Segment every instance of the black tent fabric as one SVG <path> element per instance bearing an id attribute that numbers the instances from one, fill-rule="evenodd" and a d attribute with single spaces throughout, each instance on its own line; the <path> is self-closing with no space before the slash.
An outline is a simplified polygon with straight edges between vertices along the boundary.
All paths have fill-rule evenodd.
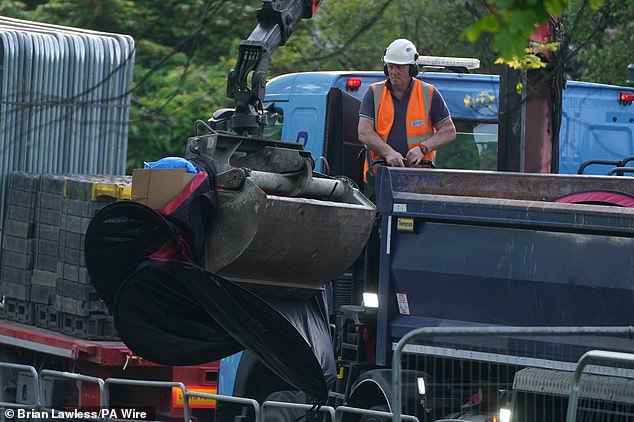
<path id="1" fill-rule="evenodd" d="M 152 209 L 139 203 L 130 201 L 119 201 L 108 205 L 98 212 L 93 218 L 87 230 L 84 249 L 87 267 L 91 282 L 101 298 L 109 308 L 113 307 L 116 293 L 123 281 L 138 268 L 142 262 L 149 259 L 157 251 L 173 247 L 176 252 L 177 236 L 173 227 L 162 217 Z"/>
<path id="2" fill-rule="evenodd" d="M 170 365 L 190 365 L 202 363 L 232 354 L 245 347 L 252 351 L 260 361 L 285 381 L 303 391 L 316 401 L 324 403 L 327 398 L 327 388 L 322 368 L 307 340 L 284 315 L 260 297 L 232 282 L 183 261 L 170 260 L 147 262 L 120 286 L 113 311 L 118 332 L 132 351 L 155 362 Z M 284 308 L 297 315 L 302 313 L 302 303 Z M 324 340 L 319 336 L 312 335 L 313 339 Z M 312 334 L 314 330 L 311 326 L 308 330 Z"/>
<path id="3" fill-rule="evenodd" d="M 92 284 L 113 313 L 118 334 L 131 350 L 148 360 L 169 365 L 191 365 L 217 360 L 248 347 L 265 365 L 291 385 L 303 391 L 317 403 L 324 403 L 327 398 L 327 382 L 334 382 L 335 368 L 324 302 L 315 297 L 308 300 L 272 298 L 265 299 L 230 281 L 209 272 L 200 267 L 207 229 L 213 214 L 205 208 L 214 207 L 212 183 L 199 183 L 161 211 L 164 215 L 144 205 L 130 201 L 121 201 L 108 205 L 96 214 L 87 230 L 85 244 L 86 262 Z"/>
<path id="4" fill-rule="evenodd" d="M 160 213 L 145 205 L 132 201 L 117 201 L 105 207 L 94 216 L 86 232 L 85 249 L 86 263 L 91 281 L 100 296 L 109 307 L 113 306 L 114 297 L 119 286 L 144 260 L 173 257 L 198 264 L 202 262 L 207 229 L 212 220 L 216 202 L 213 187 L 213 177 L 200 171 L 181 194 L 166 206 Z"/>

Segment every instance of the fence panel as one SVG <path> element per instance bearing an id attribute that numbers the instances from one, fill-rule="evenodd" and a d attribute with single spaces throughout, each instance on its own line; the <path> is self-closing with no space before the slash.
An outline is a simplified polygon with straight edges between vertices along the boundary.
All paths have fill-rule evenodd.
<path id="1" fill-rule="evenodd" d="M 214 394 L 195 392 L 185 392 L 184 399 L 184 405 L 187 410 L 186 414 L 191 414 L 190 406 L 191 407 L 190 398 L 209 399 L 213 400 L 216 402 L 222 401 L 223 402 L 235 404 L 243 406 L 245 408 L 253 408 L 253 422 L 260 422 L 261 418 L 261 408 L 259 404 L 256 400 L 252 399 Z M 188 422 L 186 419 L 184 422 Z"/>
<path id="2" fill-rule="evenodd" d="M 419 415 L 424 414 L 429 420 L 448 419 L 468 419 L 476 416 L 517 422 L 530 421 L 565 421 L 569 395 L 577 362 L 589 350 L 608 350 L 614 352 L 626 352 L 634 350 L 633 329 L 628 327 L 439 327 L 412 330 L 393 345 L 393 391 L 398 392 L 391 403 L 394 413 L 393 420 L 398 422 L 401 412 Z M 584 408 L 583 421 L 617 421 L 634 420 L 633 406 L 619 401 L 619 395 L 634 395 L 634 370 L 624 366 L 589 365 L 585 369 L 584 376 L 588 384 L 597 388 L 579 390 Z M 425 395 L 419 396 L 410 390 L 418 387 L 403 376 L 406 370 L 410 380 L 412 370 L 423 382 Z"/>
<path id="3" fill-rule="evenodd" d="M 38 372 L 31 366 L 4 362 L 0 362 L 0 421 L 13 420 L 14 418 L 23 419 L 20 412 L 36 412 L 39 410 L 41 401 L 40 394 L 40 382 Z"/>
<path id="4" fill-rule="evenodd" d="M 634 416 L 634 380 L 632 376 L 634 369 L 634 354 L 603 351 L 589 351 L 580 358 L 570 384 L 570 391 L 566 421 L 571 422 L 591 420 L 595 420 L 597 415 L 610 415 L 600 420 L 632 420 Z M 602 362 L 606 364 L 605 371 L 615 374 L 610 378 L 596 376 L 585 373 L 593 368 L 589 362 Z"/>
<path id="5" fill-rule="evenodd" d="M 123 174 L 125 170 L 130 100 L 134 61 L 134 40 L 128 36 L 21 20 L 0 16 L 0 50 L 2 54 L 0 66 L 0 222 L 3 214 L 7 174 L 15 171 L 62 174 Z"/>

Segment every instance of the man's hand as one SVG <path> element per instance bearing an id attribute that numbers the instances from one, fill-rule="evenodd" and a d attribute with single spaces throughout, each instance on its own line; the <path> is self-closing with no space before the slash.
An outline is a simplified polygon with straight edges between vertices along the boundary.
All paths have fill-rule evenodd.
<path id="1" fill-rule="evenodd" d="M 419 146 L 416 146 L 412 148 L 407 152 L 406 158 L 408 166 L 412 167 L 417 166 L 422 163 L 424 156 L 423 152 L 422 151 Z"/>
<path id="2" fill-rule="evenodd" d="M 392 150 L 386 154 L 384 158 L 385 158 L 387 163 L 389 166 L 398 167 L 404 167 L 405 165 L 403 156 L 398 152 L 390 148 Z"/>
<path id="3" fill-rule="evenodd" d="M 359 140 L 385 159 L 387 165 L 397 167 L 405 167 L 405 161 L 403 155 L 395 150 L 384 141 L 380 137 L 374 129 L 374 121 L 363 116 L 360 115 L 358 127 Z"/>

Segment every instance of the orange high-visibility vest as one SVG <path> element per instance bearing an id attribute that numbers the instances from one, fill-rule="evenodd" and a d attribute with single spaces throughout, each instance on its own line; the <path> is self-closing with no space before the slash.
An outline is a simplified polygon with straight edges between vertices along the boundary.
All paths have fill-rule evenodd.
<path id="1" fill-rule="evenodd" d="M 429 114 L 434 87 L 415 78 L 408 105 L 406 119 L 406 132 L 408 149 L 415 147 L 435 133 Z M 379 136 L 386 142 L 394 121 L 394 109 L 391 95 L 386 86 L 388 80 L 370 85 L 374 93 L 374 106 L 375 116 L 374 127 Z M 436 151 L 431 151 L 424 155 L 424 160 L 434 162 L 436 155 Z M 370 159 L 374 161 L 380 159 L 380 155 L 370 149 Z M 365 182 L 370 163 L 366 157 L 364 172 L 364 180 Z M 376 167 L 371 170 L 376 173 Z"/>

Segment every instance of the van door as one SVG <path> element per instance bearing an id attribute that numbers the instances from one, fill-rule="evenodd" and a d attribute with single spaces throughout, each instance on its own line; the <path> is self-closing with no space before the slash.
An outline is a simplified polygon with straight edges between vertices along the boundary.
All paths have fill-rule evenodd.
<path id="1" fill-rule="evenodd" d="M 326 126 L 324 145 L 324 154 L 330 167 L 330 175 L 343 175 L 353 180 L 358 186 L 362 186 L 363 179 L 362 177 L 365 147 L 358 139 L 358 125 L 360 101 L 356 98 L 336 88 L 330 88 L 327 99 Z"/>

